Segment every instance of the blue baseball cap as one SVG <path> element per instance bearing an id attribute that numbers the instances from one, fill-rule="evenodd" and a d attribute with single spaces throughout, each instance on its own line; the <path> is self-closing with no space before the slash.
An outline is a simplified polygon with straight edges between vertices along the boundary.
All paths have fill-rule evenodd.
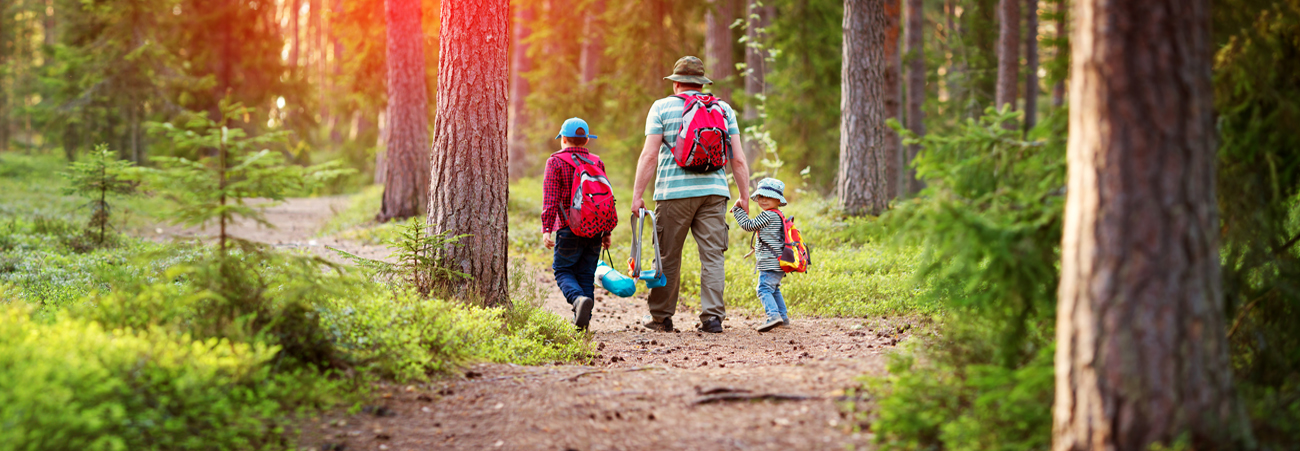
<path id="1" fill-rule="evenodd" d="M 589 127 L 586 121 L 580 118 L 575 117 L 565 120 L 562 126 L 561 130 L 554 139 L 559 139 L 561 136 L 573 138 L 583 138 L 596 139 L 597 135 L 589 134 Z"/>

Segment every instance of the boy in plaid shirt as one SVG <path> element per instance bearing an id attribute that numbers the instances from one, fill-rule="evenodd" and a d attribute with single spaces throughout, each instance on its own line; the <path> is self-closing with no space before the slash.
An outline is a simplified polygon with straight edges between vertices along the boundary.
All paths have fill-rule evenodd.
<path id="1" fill-rule="evenodd" d="M 544 195 L 541 218 L 543 243 L 547 249 L 554 249 L 553 268 L 556 282 L 574 311 L 574 324 L 581 329 L 586 329 L 589 324 L 594 303 L 594 276 L 601 248 L 609 248 L 611 236 L 607 233 L 598 238 L 590 238 L 577 235 L 570 230 L 564 211 L 565 202 L 570 202 L 574 167 L 556 158 L 549 158 L 547 164 L 543 181 Z M 590 154 L 584 146 L 597 135 L 588 134 L 589 128 L 586 122 L 579 118 L 572 118 L 565 121 L 556 139 L 561 139 L 562 149 L 552 156 L 568 157 L 568 153 Z M 604 170 L 603 162 L 598 162 L 599 167 Z"/>

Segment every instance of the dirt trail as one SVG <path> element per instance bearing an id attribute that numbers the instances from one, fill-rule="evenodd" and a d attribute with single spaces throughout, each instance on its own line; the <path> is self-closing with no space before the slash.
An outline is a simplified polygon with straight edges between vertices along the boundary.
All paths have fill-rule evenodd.
<path id="1" fill-rule="evenodd" d="M 821 449 L 872 448 L 870 434 L 853 431 L 854 422 L 841 413 L 846 388 L 856 386 L 858 376 L 883 372 L 885 353 L 916 330 L 908 318 L 807 318 L 796 315 L 791 326 L 760 334 L 748 327 L 756 318 L 732 311 L 722 335 L 694 332 L 697 314 L 683 307 L 675 317 L 678 333 L 656 333 L 639 326 L 645 311 L 644 292 L 627 299 L 599 293 L 590 330 L 598 354 L 589 365 L 524 366 L 493 364 L 476 365 L 455 376 L 410 386 L 380 385 L 368 407 L 353 415 L 340 409 L 303 423 L 301 437 L 303 449 L 346 450 L 504 449 L 515 450 L 621 450 L 666 449 L 680 450 Z M 298 247 L 314 252 L 326 243 L 378 257 L 383 250 L 314 236 L 339 199 L 295 199 L 269 210 L 267 217 L 279 227 L 274 231 L 241 225 L 235 235 L 284 247 Z M 571 319 L 572 313 L 556 288 L 545 301 L 545 309 Z M 539 285 L 554 287 L 549 271 L 538 276 Z"/>

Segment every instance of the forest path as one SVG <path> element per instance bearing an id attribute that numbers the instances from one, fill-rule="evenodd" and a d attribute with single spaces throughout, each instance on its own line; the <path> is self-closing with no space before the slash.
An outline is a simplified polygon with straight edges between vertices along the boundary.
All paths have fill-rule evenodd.
<path id="1" fill-rule="evenodd" d="M 860 375 L 883 373 L 886 353 L 916 330 L 913 318 L 898 317 L 846 318 L 793 318 L 791 326 L 760 334 L 748 326 L 755 317 L 732 311 L 723 335 L 694 332 L 697 313 L 683 305 L 676 316 L 678 333 L 657 333 L 639 326 L 645 311 L 645 292 L 621 299 L 602 292 L 597 298 L 590 331 L 598 353 L 588 365 L 521 366 L 508 364 L 478 364 L 456 375 L 408 386 L 380 382 L 366 410 L 352 414 L 339 408 L 301 423 L 302 449 L 341 450 L 507 449 L 512 450 L 617 450 L 668 449 L 679 450 L 872 449 L 870 434 L 852 431 L 857 423 L 842 412 L 846 388 L 857 386 Z M 292 199 L 266 211 L 275 230 L 244 223 L 231 228 L 232 235 L 285 248 L 298 248 L 329 257 L 325 244 L 380 259 L 387 249 L 316 236 L 316 230 L 347 202 L 345 198 Z M 548 269 L 538 272 L 537 283 L 550 289 L 543 308 L 567 318 L 573 318 Z"/>

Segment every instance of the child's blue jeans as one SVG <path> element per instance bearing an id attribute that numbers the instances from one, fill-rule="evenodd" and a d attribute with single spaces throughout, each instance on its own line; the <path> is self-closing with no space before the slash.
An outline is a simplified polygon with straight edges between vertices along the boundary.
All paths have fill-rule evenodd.
<path id="1" fill-rule="evenodd" d="M 763 305 L 766 313 L 769 318 L 779 318 L 784 321 L 788 321 L 788 315 L 787 308 L 780 290 L 780 285 L 785 273 L 781 271 L 760 271 L 757 287 L 757 292 L 759 299 Z"/>
<path id="2" fill-rule="evenodd" d="M 599 257 L 601 246 L 601 238 L 590 238 L 578 236 L 572 232 L 569 228 L 565 227 L 556 232 L 553 262 L 553 268 L 556 282 L 569 304 L 573 304 L 578 297 L 583 296 L 594 298 L 594 275 Z"/>

